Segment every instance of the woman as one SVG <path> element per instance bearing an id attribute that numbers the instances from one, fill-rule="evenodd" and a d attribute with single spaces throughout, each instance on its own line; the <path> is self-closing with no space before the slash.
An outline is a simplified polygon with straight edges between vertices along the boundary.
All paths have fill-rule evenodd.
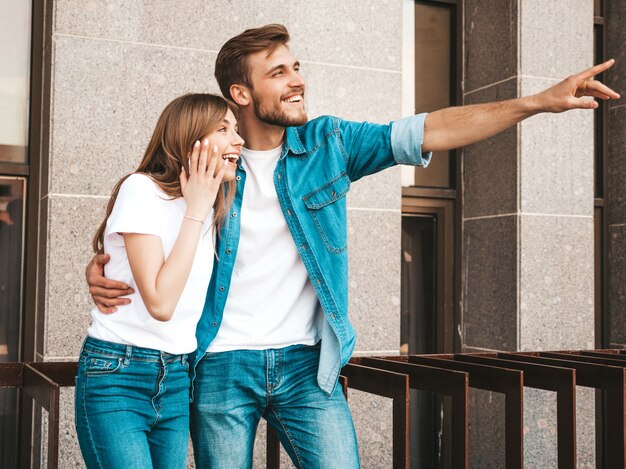
<path id="1" fill-rule="evenodd" d="M 121 279 L 135 289 L 131 303 L 123 306 L 112 316 L 92 310 L 92 323 L 80 355 L 75 398 L 76 426 L 82 454 L 89 468 L 181 468 L 185 466 L 188 443 L 189 413 L 189 380 L 187 355 L 196 349 L 195 329 L 203 308 L 204 297 L 211 275 L 214 253 L 213 239 L 224 221 L 235 192 L 234 181 L 237 161 L 243 141 L 238 135 L 235 118 L 226 101 L 220 97 L 208 94 L 189 94 L 173 100 L 161 114 L 142 161 L 136 171 L 117 182 L 108 205 L 105 219 L 94 237 L 94 251 L 111 255 L 105 271 L 108 277 Z"/>

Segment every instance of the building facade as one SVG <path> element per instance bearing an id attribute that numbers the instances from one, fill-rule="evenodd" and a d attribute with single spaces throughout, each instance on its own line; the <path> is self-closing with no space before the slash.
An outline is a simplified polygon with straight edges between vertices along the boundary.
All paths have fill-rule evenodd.
<path id="1" fill-rule="evenodd" d="M 1 3 L 3 61 L 0 67 L 0 203 L 1 227 L 3 256 L 2 299 L 0 318 L 0 361 L 60 361 L 76 359 L 89 322 L 90 299 L 83 272 L 91 254 L 90 242 L 114 182 L 137 166 L 161 109 L 175 96 L 192 91 L 220 93 L 212 73 L 217 52 L 226 39 L 246 29 L 271 22 L 286 24 L 292 35 L 291 48 L 302 63 L 309 117 L 330 113 L 351 120 L 385 123 L 406 115 L 449 106 L 513 98 L 534 93 L 603 59 L 614 57 L 618 63 L 601 80 L 626 94 L 626 2 L 615 0 L 384 0 L 224 2 L 27 0 Z M 437 155 L 428 169 L 393 168 L 354 184 L 348 196 L 350 271 L 350 314 L 358 333 L 357 354 L 378 354 L 575 349 L 626 346 L 626 248 L 626 108 L 624 98 L 597 110 L 534 117 L 480 144 Z M 0 442 L 5 466 L 31 459 L 33 468 L 41 464 L 42 421 L 46 420 L 15 393 L 0 390 Z M 391 404 L 385 399 L 351 390 L 350 396 L 364 468 L 391 468 Z M 470 453 L 473 467 L 503 467 L 503 438 L 498 417 L 504 404 L 499 395 L 472 390 Z M 549 392 L 525 393 L 525 460 L 529 467 L 554 467 L 556 462 L 555 401 Z M 413 416 L 412 426 L 423 435 L 411 450 L 413 466 L 435 467 L 445 444 L 437 436 L 446 423 L 438 416 L 445 403 L 426 395 L 413 395 L 423 411 Z M 578 467 L 596 467 L 595 422 L 602 417 L 593 392 L 578 388 Z M 65 467 L 82 467 L 73 425 L 73 389 L 62 392 L 61 460 Z M 264 428 L 260 429 L 255 458 L 260 468 L 264 458 Z"/>

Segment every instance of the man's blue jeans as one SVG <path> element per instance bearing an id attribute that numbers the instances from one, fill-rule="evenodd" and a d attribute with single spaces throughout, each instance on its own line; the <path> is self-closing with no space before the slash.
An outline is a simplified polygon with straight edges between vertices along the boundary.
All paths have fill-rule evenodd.
<path id="1" fill-rule="evenodd" d="M 130 346 L 87 338 L 80 355 L 76 382 L 75 407 L 76 428 L 81 451 L 88 468 L 135 469 L 157 468 L 162 469 L 179 469 L 185 467 L 189 434 L 189 366 L 186 355 L 173 355 L 155 350 Z"/>
<path id="2" fill-rule="evenodd" d="M 319 388 L 316 380 L 320 348 L 319 344 L 315 346 L 296 345 L 281 349 L 259 350 L 242 350 L 205 354 L 198 364 L 194 388 L 194 399 L 191 410 L 191 428 L 196 466 L 200 469 L 251 469 L 254 439 L 260 418 L 265 418 L 270 426 L 277 430 L 281 441 L 296 468 L 351 469 L 360 468 L 355 431 L 350 412 L 340 385 L 330 397 Z"/>

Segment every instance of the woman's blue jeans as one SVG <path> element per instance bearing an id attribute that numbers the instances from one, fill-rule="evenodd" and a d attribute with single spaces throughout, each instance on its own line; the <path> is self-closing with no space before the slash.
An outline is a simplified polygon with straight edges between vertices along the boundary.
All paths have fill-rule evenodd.
<path id="1" fill-rule="evenodd" d="M 133 469 L 184 469 L 188 449 L 189 427 L 189 366 L 186 355 L 173 355 L 155 350 L 102 341 L 87 337 L 80 355 L 75 393 L 75 414 L 77 434 L 82 454 L 88 468 Z"/>
<path id="2" fill-rule="evenodd" d="M 297 345 L 280 349 L 258 350 L 240 350 L 207 354 L 199 361 L 194 382 L 191 429 L 196 467 L 200 469 L 251 469 L 255 435 L 259 421 L 263 417 L 278 433 L 281 441 L 296 468 L 318 469 L 354 469 L 360 467 L 355 431 L 350 411 L 340 386 L 329 396 L 316 384 L 320 349 L 319 344 L 315 346 Z"/>

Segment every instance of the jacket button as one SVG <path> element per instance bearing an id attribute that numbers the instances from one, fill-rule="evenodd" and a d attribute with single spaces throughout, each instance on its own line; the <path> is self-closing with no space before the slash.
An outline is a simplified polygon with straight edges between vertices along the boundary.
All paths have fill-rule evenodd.
<path id="1" fill-rule="evenodd" d="M 232 250 L 231 249 L 227 249 L 226 252 L 227 254 L 231 254 Z"/>
<path id="2" fill-rule="evenodd" d="M 237 216 L 237 212 L 232 212 L 232 217 L 236 218 Z"/>
<path id="3" fill-rule="evenodd" d="M 277 179 L 281 180 L 279 179 L 281 179 L 281 175 L 279 172 L 277 175 Z"/>
<path id="4" fill-rule="evenodd" d="M 222 286 L 218 289 L 223 292 L 224 290 L 225 292 L 225 287 L 223 286 Z"/>
<path id="5" fill-rule="evenodd" d="M 217 325 L 217 322 L 213 322 L 212 325 L 214 327 L 218 326 Z"/>
<path id="6" fill-rule="evenodd" d="M 291 216 L 291 212 L 290 209 L 287 209 L 287 213 L 290 217 Z"/>
<path id="7" fill-rule="evenodd" d="M 242 180 L 241 179 L 241 176 L 237 175 L 235 179 L 238 181 Z"/>

